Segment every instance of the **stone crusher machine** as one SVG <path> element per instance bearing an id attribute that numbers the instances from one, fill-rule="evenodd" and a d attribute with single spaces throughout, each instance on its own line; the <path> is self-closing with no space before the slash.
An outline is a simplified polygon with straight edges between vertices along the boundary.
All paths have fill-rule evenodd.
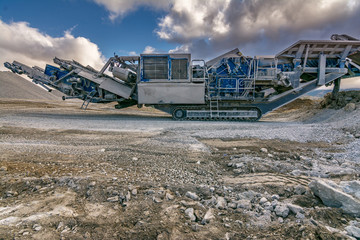
<path id="1" fill-rule="evenodd" d="M 248 57 L 241 54 L 237 48 L 207 62 L 203 60 L 191 59 L 191 54 L 142 54 L 138 56 L 115 56 L 110 58 L 101 70 L 97 71 L 89 66 L 84 66 L 77 62 L 55 58 L 54 62 L 61 67 L 47 65 L 45 70 L 38 67 L 30 67 L 15 61 L 11 64 L 7 62 L 4 65 L 15 73 L 25 74 L 32 79 L 34 83 L 41 85 L 49 90 L 54 89 L 61 91 L 66 95 L 62 99 L 78 98 L 83 100 L 82 108 L 86 109 L 90 102 L 95 103 L 119 102 L 115 107 L 120 109 L 135 105 L 139 106 L 150 106 L 168 113 L 172 115 L 174 119 L 181 120 L 201 119 L 206 120 L 230 120 L 253 121 L 258 120 L 261 116 L 294 100 L 300 96 L 321 86 L 334 84 L 334 93 L 338 92 L 341 79 L 360 75 L 360 41 L 347 35 L 333 35 L 330 40 L 301 40 L 274 56 L 262 56 Z"/>

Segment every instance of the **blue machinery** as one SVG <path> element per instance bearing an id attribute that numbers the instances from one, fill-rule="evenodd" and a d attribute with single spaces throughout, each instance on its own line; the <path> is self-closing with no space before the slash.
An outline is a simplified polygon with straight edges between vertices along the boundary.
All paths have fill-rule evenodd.
<path id="1" fill-rule="evenodd" d="M 335 94 L 339 89 L 341 79 L 360 75 L 360 41 L 347 35 L 336 35 L 331 35 L 331 40 L 301 40 L 274 56 L 262 56 L 248 57 L 241 54 L 237 48 L 207 62 L 200 60 L 192 60 L 190 54 L 143 54 L 139 56 L 115 56 L 109 59 L 102 69 L 98 71 L 89 66 L 84 66 L 77 62 L 55 58 L 54 61 L 59 67 L 47 65 L 45 70 L 38 67 L 30 67 L 15 61 L 11 64 L 7 62 L 3 64 L 15 73 L 25 74 L 32 79 L 34 83 L 41 85 L 50 91 L 55 89 L 65 93 L 63 100 L 71 98 L 78 98 L 84 100 L 81 108 L 86 109 L 89 103 L 104 103 L 117 101 L 116 108 L 124 108 L 135 105 L 149 105 L 172 115 L 174 119 L 184 120 L 199 119 L 239 120 L 254 121 L 259 119 L 263 115 L 294 100 L 300 96 L 321 86 L 333 84 Z M 111 77 L 106 73 L 112 73 Z"/>

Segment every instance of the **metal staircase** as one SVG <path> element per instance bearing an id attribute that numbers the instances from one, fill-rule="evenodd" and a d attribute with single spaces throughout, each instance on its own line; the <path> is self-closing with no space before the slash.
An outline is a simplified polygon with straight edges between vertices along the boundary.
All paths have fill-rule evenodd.
<path id="1" fill-rule="evenodd" d="M 207 86 L 208 87 L 208 91 L 209 105 L 210 118 L 214 118 L 219 117 L 219 93 L 216 88 L 215 86 L 211 86 L 209 83 Z"/>
<path id="2" fill-rule="evenodd" d="M 93 98 L 96 93 L 96 91 L 92 91 L 89 95 L 86 96 L 82 104 L 81 109 L 86 110 L 89 104 Z"/>

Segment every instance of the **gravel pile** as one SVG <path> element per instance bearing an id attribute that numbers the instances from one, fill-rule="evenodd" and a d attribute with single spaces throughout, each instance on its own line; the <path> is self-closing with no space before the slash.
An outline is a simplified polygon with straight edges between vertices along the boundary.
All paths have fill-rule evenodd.
<path id="1" fill-rule="evenodd" d="M 323 108 L 327 108 L 326 107 L 334 109 L 338 109 L 342 108 L 347 107 L 348 110 L 353 110 L 355 109 L 355 105 L 359 105 L 360 103 L 360 91 L 342 91 L 335 95 L 335 96 L 331 93 L 327 93 L 321 103 L 320 103 Z"/>
<path id="2" fill-rule="evenodd" d="M 0 71 L 0 98 L 23 99 L 28 99 L 51 100 L 61 100 L 61 96 L 63 96 L 63 94 L 55 90 L 51 92 L 49 92 L 44 89 L 25 79 L 20 76 L 9 71 Z"/>

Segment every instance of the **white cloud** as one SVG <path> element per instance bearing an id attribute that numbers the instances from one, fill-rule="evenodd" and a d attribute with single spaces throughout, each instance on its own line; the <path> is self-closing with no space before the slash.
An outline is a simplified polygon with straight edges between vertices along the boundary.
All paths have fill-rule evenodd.
<path id="1" fill-rule="evenodd" d="M 11 63 L 14 59 L 30 66 L 36 65 L 40 67 L 44 68 L 46 63 L 52 63 L 54 56 L 65 59 L 73 59 L 85 65 L 89 65 L 97 69 L 101 69 L 105 60 L 97 45 L 84 37 L 75 37 L 71 34 L 71 30 L 65 31 L 64 36 L 55 38 L 39 31 L 38 29 L 30 27 L 29 23 L 25 22 L 13 22 L 8 24 L 0 20 L 0 62 L 2 63 L 7 61 Z M 0 70 L 6 70 L 1 63 Z"/>
<path id="2" fill-rule="evenodd" d="M 127 54 L 130 56 L 137 56 L 140 55 L 135 52 L 135 51 L 131 51 Z"/>
<path id="3" fill-rule="evenodd" d="M 169 53 L 189 53 L 190 51 L 190 45 L 186 44 L 184 44 L 179 46 L 178 46 L 174 49 L 169 50 Z"/>
<path id="4" fill-rule="evenodd" d="M 232 0 L 214 0 L 205 2 L 201 0 L 176 0 L 174 3 L 169 13 L 164 18 L 160 20 L 159 26 L 160 28 L 156 31 L 159 37 L 166 40 L 171 40 L 181 42 L 186 42 L 190 40 L 219 35 L 223 35 L 229 33 L 230 29 L 230 25 L 227 21 L 226 14 Z"/>
<path id="5" fill-rule="evenodd" d="M 200 57 L 215 56 L 228 50 L 237 47 L 243 50 L 246 55 L 249 50 L 250 54 L 274 54 L 296 41 L 300 39 L 328 39 L 334 33 L 345 33 L 359 38 L 360 6 L 360 1 L 354 0 L 259 0 L 245 1 L 237 0 L 133 0 L 92 0 L 103 6 L 109 11 L 111 20 L 123 17 L 128 13 L 136 10 L 141 7 L 149 7 L 166 11 L 165 16 L 158 21 L 158 28 L 154 30 L 160 39 L 181 45 L 172 51 L 178 51 L 185 49 Z"/>
<path id="6" fill-rule="evenodd" d="M 144 54 L 148 54 L 157 52 L 155 48 L 151 46 L 146 46 L 143 52 Z"/>
<path id="7" fill-rule="evenodd" d="M 109 17 L 113 22 L 117 17 L 122 17 L 132 11 L 133 11 L 142 6 L 151 7 L 157 9 L 168 9 L 172 1 L 173 0 L 92 0 L 96 3 L 105 7 L 110 13 Z"/>
<path id="8" fill-rule="evenodd" d="M 360 21 L 360 2 L 352 0 L 305 0 L 301 1 L 295 0 L 257 0 L 249 1 L 227 0 L 210 0 L 205 2 L 201 0 L 175 0 L 169 12 L 160 21 L 156 33 L 163 40 L 182 44 L 196 54 L 208 55 L 212 53 L 243 46 L 256 48 L 274 50 L 273 48 L 284 47 L 284 44 L 290 44 L 295 40 L 306 37 L 311 39 L 324 38 L 328 39 L 332 33 L 345 33 L 357 35 Z"/>

